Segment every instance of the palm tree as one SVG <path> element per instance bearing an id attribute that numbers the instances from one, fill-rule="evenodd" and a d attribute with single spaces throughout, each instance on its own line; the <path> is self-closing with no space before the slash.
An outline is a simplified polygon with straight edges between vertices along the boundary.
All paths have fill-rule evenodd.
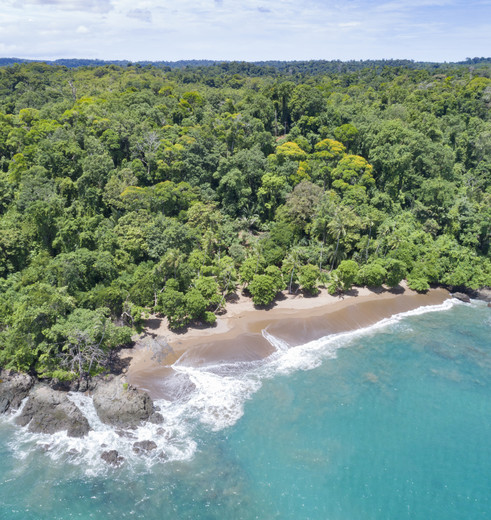
<path id="1" fill-rule="evenodd" d="M 336 248 L 334 244 L 330 244 L 327 248 L 326 252 L 326 256 L 327 260 L 331 262 L 331 266 L 330 273 L 332 270 L 334 265 L 338 264 L 343 260 L 347 258 L 347 255 L 343 248 Z"/>
<path id="2" fill-rule="evenodd" d="M 184 261 L 185 255 L 178 249 L 173 248 L 168 250 L 162 259 L 160 263 L 163 269 L 164 273 L 168 274 L 169 272 L 172 273 L 174 278 L 177 279 L 177 269 L 182 262 Z"/>
<path id="3" fill-rule="evenodd" d="M 287 271 L 290 276 L 290 280 L 288 288 L 290 295 L 292 292 L 292 285 L 293 283 L 295 270 L 299 268 L 300 262 L 299 255 L 297 249 L 292 248 L 283 262 L 283 267 L 285 267 Z"/>
<path id="4" fill-rule="evenodd" d="M 331 220 L 328 225 L 328 229 L 333 237 L 336 241 L 336 247 L 334 253 L 332 257 L 332 261 L 330 271 L 333 271 L 335 261 L 338 255 L 339 245 L 341 238 L 347 235 L 347 221 L 346 216 L 348 215 L 343 215 L 344 212 L 339 208 L 336 212 Z"/>

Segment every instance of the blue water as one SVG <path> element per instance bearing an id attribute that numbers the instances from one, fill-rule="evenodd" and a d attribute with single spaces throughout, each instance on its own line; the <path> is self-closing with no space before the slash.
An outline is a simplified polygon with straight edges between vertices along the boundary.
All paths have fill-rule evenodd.
<path id="1" fill-rule="evenodd" d="M 188 459 L 150 465 L 127 463 L 121 468 L 87 472 L 87 465 L 70 462 L 70 456 L 49 457 L 39 444 L 20 442 L 18 430 L 8 422 L 0 422 L 0 519 L 132 518 L 159 519 L 231 519 L 402 520 L 491 519 L 491 310 L 482 304 L 456 305 L 446 310 L 411 316 L 352 338 L 340 339 L 335 352 L 331 341 L 299 352 L 297 368 L 294 359 L 278 359 L 248 376 L 227 372 L 227 385 L 246 391 L 248 381 L 256 382 L 246 401 L 240 401 L 240 393 L 227 391 L 237 400 L 237 409 L 226 412 L 231 425 L 225 428 L 219 405 L 214 411 L 218 423 L 213 427 L 212 415 L 183 417 L 197 447 Z"/>

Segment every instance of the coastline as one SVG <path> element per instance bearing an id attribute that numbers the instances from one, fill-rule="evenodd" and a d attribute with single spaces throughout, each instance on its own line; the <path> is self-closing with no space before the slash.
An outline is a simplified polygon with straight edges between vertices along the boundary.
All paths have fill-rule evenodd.
<path id="1" fill-rule="evenodd" d="M 152 398 L 161 398 L 173 400 L 182 394 L 189 382 L 176 377 L 177 373 L 171 366 L 178 360 L 181 365 L 200 366 L 261 360 L 267 357 L 277 349 L 261 332 L 266 329 L 275 339 L 293 346 L 332 334 L 354 330 L 372 325 L 385 318 L 423 306 L 439 305 L 449 298 L 449 291 L 440 288 L 432 289 L 425 294 L 419 294 L 402 284 L 394 290 L 355 288 L 347 294 L 331 297 L 324 288 L 316 297 L 283 294 L 270 309 L 256 309 L 250 298 L 240 296 L 233 302 L 227 303 L 225 314 L 217 316 L 216 327 L 201 328 L 191 327 L 184 333 L 170 332 L 165 319 L 151 317 L 147 322 L 143 333 L 136 339 L 134 348 L 121 350 L 121 358 L 129 362 L 126 379 L 129 383 L 149 393 Z"/>

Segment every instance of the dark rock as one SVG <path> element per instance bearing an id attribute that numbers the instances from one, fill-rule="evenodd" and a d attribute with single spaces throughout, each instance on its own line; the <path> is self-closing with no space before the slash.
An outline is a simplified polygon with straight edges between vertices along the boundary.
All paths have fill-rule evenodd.
<path id="1" fill-rule="evenodd" d="M 476 291 L 476 299 L 490 303 L 491 303 L 491 288 L 483 288 Z"/>
<path id="2" fill-rule="evenodd" d="M 81 379 L 79 382 L 77 391 L 81 392 L 85 392 L 89 389 L 89 385 L 87 379 Z"/>
<path id="3" fill-rule="evenodd" d="M 138 454 L 145 454 L 151 451 L 156 449 L 157 447 L 156 443 L 154 441 L 146 440 L 145 441 L 141 441 L 133 443 L 133 451 Z"/>
<path id="4" fill-rule="evenodd" d="M 123 381 L 120 376 L 108 382 L 100 382 L 97 386 L 93 395 L 93 402 L 98 415 L 102 422 L 108 424 L 125 428 L 132 428 L 136 427 L 143 421 L 148 419 L 153 412 L 153 402 L 147 393 L 139 390 Z"/>
<path id="5" fill-rule="evenodd" d="M 162 424 L 164 420 L 163 416 L 159 413 L 155 412 L 149 417 L 148 421 L 153 424 Z"/>
<path id="6" fill-rule="evenodd" d="M 27 402 L 18 418 L 16 419 L 16 423 L 22 426 L 28 426 L 29 431 L 37 433 L 43 433 L 52 434 L 59 431 L 67 431 L 67 435 L 71 437 L 82 437 L 87 434 L 90 429 L 88 421 L 75 404 L 69 400 L 66 393 L 53 390 L 46 386 L 39 386 L 31 393 Z"/>
<path id="7" fill-rule="evenodd" d="M 474 299 L 490 303 L 491 301 L 491 288 L 486 287 L 479 289 L 475 290 L 467 288 L 462 290 L 460 294 L 464 294 L 468 296 L 472 299 Z M 455 294 L 454 295 L 456 298 Z"/>
<path id="8" fill-rule="evenodd" d="M 491 302 L 487 304 L 487 307 L 491 308 Z"/>
<path id="9" fill-rule="evenodd" d="M 457 299 L 466 303 L 470 303 L 470 297 L 466 294 L 459 292 L 457 292 L 452 295 L 452 296 Z"/>
<path id="10" fill-rule="evenodd" d="M 124 462 L 124 457 L 120 456 L 117 450 L 108 450 L 110 451 L 106 451 L 101 454 L 101 459 L 103 460 L 110 465 L 119 466 Z"/>
<path id="11" fill-rule="evenodd" d="M 127 430 L 116 430 L 115 432 L 119 437 L 124 438 L 133 439 L 137 438 L 136 435 Z"/>
<path id="12" fill-rule="evenodd" d="M 73 391 L 75 392 L 78 391 L 78 380 L 69 381 L 67 380 L 61 380 L 54 378 L 47 381 L 47 384 L 54 390 L 66 392 Z"/>
<path id="13" fill-rule="evenodd" d="M 70 381 L 61 381 L 55 378 L 49 382 L 50 387 L 54 389 L 54 390 L 58 390 L 67 392 L 71 391 L 72 392 L 86 392 L 89 388 L 89 380 L 86 378 L 77 379 Z"/>
<path id="14" fill-rule="evenodd" d="M 18 408 L 23 400 L 28 394 L 34 383 L 34 381 L 32 377 L 26 374 L 16 373 L 4 370 L 0 370 L 0 413 L 4 413 L 10 409 L 14 410 Z"/>

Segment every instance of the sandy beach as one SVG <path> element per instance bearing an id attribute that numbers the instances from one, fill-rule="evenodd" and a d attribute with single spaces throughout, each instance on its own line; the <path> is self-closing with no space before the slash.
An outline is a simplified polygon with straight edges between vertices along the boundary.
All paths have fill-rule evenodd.
<path id="1" fill-rule="evenodd" d="M 133 348 L 122 350 L 121 357 L 130 357 L 131 361 L 126 375 L 128 382 L 150 393 L 153 398 L 176 399 L 185 389 L 187 383 L 177 376 L 171 365 L 179 359 L 179 363 L 195 366 L 212 365 L 227 362 L 262 360 L 276 350 L 262 334 L 263 329 L 291 347 L 331 334 L 353 330 L 371 325 L 385 318 L 423 306 L 440 304 L 450 297 L 445 289 L 433 289 L 424 294 L 419 294 L 402 285 L 395 290 L 381 290 L 373 291 L 366 288 L 355 288 L 348 294 L 333 297 L 323 290 L 315 297 L 306 297 L 301 294 L 293 295 L 283 294 L 270 309 L 256 309 L 250 299 L 241 295 L 235 301 L 227 303 L 226 312 L 217 317 L 217 326 L 205 328 L 188 328 L 186 332 L 178 333 L 169 330 L 166 320 L 154 316 L 147 320 L 144 332 L 137 338 Z"/>

